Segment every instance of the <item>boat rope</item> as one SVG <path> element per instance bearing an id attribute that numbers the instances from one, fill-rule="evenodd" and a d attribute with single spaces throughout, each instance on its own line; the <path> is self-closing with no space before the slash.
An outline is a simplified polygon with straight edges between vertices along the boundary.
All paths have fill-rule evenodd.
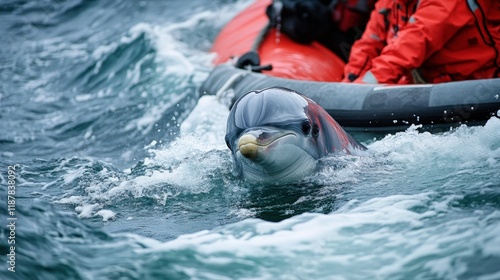
<path id="1" fill-rule="evenodd" d="M 251 72 L 243 71 L 237 71 L 239 72 L 234 74 L 230 77 L 226 81 L 219 89 L 215 94 L 216 98 L 219 102 L 228 106 L 228 107 L 232 105 L 232 99 L 234 96 L 234 91 L 229 91 L 229 90 L 233 85 L 233 84 L 241 78 L 245 76 Z"/>

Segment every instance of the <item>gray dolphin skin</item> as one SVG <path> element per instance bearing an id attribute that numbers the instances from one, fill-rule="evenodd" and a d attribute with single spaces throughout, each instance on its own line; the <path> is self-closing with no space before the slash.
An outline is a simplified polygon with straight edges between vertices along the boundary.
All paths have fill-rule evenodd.
<path id="1" fill-rule="evenodd" d="M 326 111 L 312 100 L 301 94 L 289 89 L 278 87 L 274 87 L 256 91 L 252 91 L 242 96 L 236 101 L 231 109 L 227 122 L 225 141 L 232 153 L 235 166 L 234 170 L 245 179 L 252 182 L 276 184 L 285 184 L 297 181 L 310 174 L 316 170 L 317 160 L 333 152 L 339 151 L 349 153 L 354 149 L 365 149 L 365 147 L 357 142 L 348 134 L 342 128 Z"/>

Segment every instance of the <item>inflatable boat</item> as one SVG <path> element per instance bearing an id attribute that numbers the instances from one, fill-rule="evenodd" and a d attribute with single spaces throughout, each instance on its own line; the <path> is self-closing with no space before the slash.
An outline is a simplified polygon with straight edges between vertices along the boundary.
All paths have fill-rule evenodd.
<path id="1" fill-rule="evenodd" d="M 271 0 L 258 0 L 230 21 L 215 40 L 212 49 L 217 55 L 214 62 L 216 66 L 199 89 L 201 94 L 216 95 L 230 106 L 242 95 L 249 91 L 275 86 L 286 87 L 304 94 L 314 100 L 321 106 L 348 131 L 394 131 L 403 130 L 414 124 L 429 128 L 447 128 L 464 124 L 476 125 L 483 124 L 493 116 L 500 117 L 500 79 L 475 80 L 434 84 L 402 85 L 369 85 L 341 83 L 344 62 L 329 50 L 319 44 L 301 45 L 292 41 L 278 31 L 269 27 L 265 10 Z"/>

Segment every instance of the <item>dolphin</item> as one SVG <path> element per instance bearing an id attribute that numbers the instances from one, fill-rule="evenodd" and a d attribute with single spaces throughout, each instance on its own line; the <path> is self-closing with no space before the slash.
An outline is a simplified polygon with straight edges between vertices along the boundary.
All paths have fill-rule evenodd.
<path id="1" fill-rule="evenodd" d="M 320 106 L 308 97 L 289 89 L 281 87 L 272 87 L 261 90 L 251 91 L 240 97 L 233 105 L 228 116 L 225 139 L 227 145 L 232 153 L 234 164 L 234 171 L 248 181 L 269 184 L 285 184 L 297 181 L 316 171 L 318 159 L 334 152 L 350 153 L 355 149 L 367 149 L 355 140 Z"/>

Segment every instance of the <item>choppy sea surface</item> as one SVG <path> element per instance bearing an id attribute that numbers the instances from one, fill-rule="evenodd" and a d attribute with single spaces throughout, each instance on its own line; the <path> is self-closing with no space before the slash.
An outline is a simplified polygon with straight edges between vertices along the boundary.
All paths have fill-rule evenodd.
<path id="1" fill-rule="evenodd" d="M 460 127 L 437 133 L 421 132 L 418 127 L 387 135 L 352 134 L 367 146 L 367 153 L 324 158 L 318 173 L 290 186 L 252 186 L 233 176 L 231 158 L 223 139 L 228 109 L 209 96 L 200 97 L 197 90 L 212 68 L 209 49 L 217 33 L 233 16 L 249 4 L 249 0 L 233 1 L 164 1 L 4 0 L 0 5 L 0 194 L 0 279 L 500 279 L 500 119 L 492 118 L 484 126 Z M 8 211 L 9 166 L 15 166 L 15 211 L 13 216 Z M 9 242 L 13 230 L 15 235 L 15 273 L 8 270 L 12 256 Z M 12 217 L 16 217 L 14 230 L 8 227 Z"/>

